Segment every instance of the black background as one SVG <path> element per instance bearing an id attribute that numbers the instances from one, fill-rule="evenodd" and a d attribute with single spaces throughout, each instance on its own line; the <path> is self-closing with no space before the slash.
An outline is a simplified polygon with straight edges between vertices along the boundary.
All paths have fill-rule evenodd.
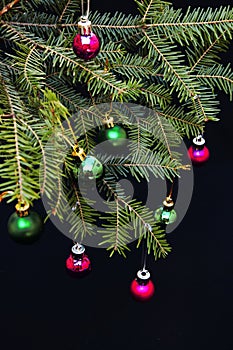
<path id="1" fill-rule="evenodd" d="M 205 166 L 194 169 L 195 177 L 194 191 L 191 204 L 183 221 L 169 237 L 173 250 L 167 259 L 156 262 L 151 258 L 148 263 L 156 289 L 153 299 L 146 303 L 137 303 L 130 297 L 129 286 L 140 265 L 141 254 L 132 243 L 127 259 L 117 256 L 109 258 L 105 250 L 87 247 L 87 252 L 92 261 L 93 271 L 83 279 L 73 279 L 65 272 L 65 262 L 70 250 L 71 242 L 48 221 L 43 235 L 39 241 L 29 246 L 22 246 L 12 241 L 8 236 L 6 227 L 9 215 L 14 211 L 13 205 L 1 204 L 0 269 L 0 333 L 0 343 L 3 350 L 20 349 L 60 349 L 64 350 L 128 348 L 152 350 L 175 349 L 214 349 L 229 350 L 233 348 L 232 330 L 233 322 L 232 298 L 233 292 L 232 221 L 232 125 L 232 104 L 224 94 L 220 92 L 221 107 L 220 122 L 208 124 L 206 135 L 207 145 L 211 153 L 211 158 Z M 125 11 L 129 13 L 137 9 L 132 1 L 109 2 L 105 4 L 99 0 L 92 2 L 92 9 Z M 175 7 L 200 6 L 212 6 L 212 1 L 182 1 L 174 1 Z M 38 201 L 35 205 L 35 210 L 46 216 L 42 205 Z M 222 58 L 227 62 L 232 58 L 232 50 Z M 218 5 L 231 3 L 226 1 L 219 1 Z"/>

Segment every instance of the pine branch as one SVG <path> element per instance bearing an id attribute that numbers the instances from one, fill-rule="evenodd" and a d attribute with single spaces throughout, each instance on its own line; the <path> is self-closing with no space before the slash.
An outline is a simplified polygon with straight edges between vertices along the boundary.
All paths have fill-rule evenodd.
<path id="1" fill-rule="evenodd" d="M 87 88 L 91 91 L 93 95 L 96 95 L 103 91 L 112 95 L 112 99 L 122 99 L 123 95 L 126 100 L 129 98 L 134 99 L 138 94 L 138 90 L 140 86 L 136 81 L 132 79 L 126 83 L 123 81 L 118 81 L 112 73 L 104 71 L 97 66 L 90 67 L 90 65 L 77 58 L 71 50 L 68 51 L 58 46 L 61 44 L 62 37 L 57 39 L 56 45 L 50 46 L 40 40 L 27 32 L 20 32 L 11 26 L 7 25 L 3 25 L 9 29 L 8 34 L 13 35 L 15 41 L 17 36 L 19 41 L 23 40 L 44 51 L 44 59 L 53 58 L 54 66 L 58 63 L 60 69 L 60 75 L 62 74 L 64 69 L 70 67 L 73 77 L 73 82 L 83 80 L 87 84 Z"/>
<path id="2" fill-rule="evenodd" d="M 233 73 L 229 63 L 226 67 L 225 67 L 221 65 L 215 65 L 207 69 L 202 67 L 199 71 L 197 71 L 196 77 L 200 80 L 203 85 L 209 85 L 212 89 L 215 87 L 219 89 L 217 90 L 222 90 L 227 94 L 229 94 L 231 101 L 232 99 L 233 85 Z"/>
<path id="3" fill-rule="evenodd" d="M 161 256 L 165 257 L 170 250 L 170 248 L 160 230 L 149 230 L 154 221 L 153 213 L 150 210 L 134 200 L 129 201 L 125 198 L 117 194 L 108 181 L 103 180 L 104 184 L 108 187 L 109 191 L 113 194 L 115 203 L 114 207 L 110 203 L 110 208 L 113 209 L 116 205 L 115 215 L 110 219 L 104 216 L 103 218 L 110 220 L 113 227 L 106 226 L 103 237 L 105 240 L 100 245 L 108 244 L 108 250 L 111 250 L 110 257 L 116 251 L 124 256 L 125 256 L 124 250 L 128 249 L 127 244 L 132 240 L 132 236 L 125 233 L 133 227 L 134 236 L 135 235 L 139 237 L 139 243 L 146 232 L 149 232 L 150 240 L 148 243 L 148 252 L 150 252 L 151 246 L 154 253 L 155 259 Z"/>
<path id="4" fill-rule="evenodd" d="M 186 135 L 189 137 L 194 135 L 198 135 L 203 133 L 203 126 L 202 121 L 196 114 L 185 113 L 183 108 L 180 106 L 181 107 L 173 106 L 168 106 L 168 107 L 163 110 L 164 111 L 156 110 L 157 114 L 164 118 L 168 119 L 170 122 L 175 128 L 180 135 Z"/>
<path id="5" fill-rule="evenodd" d="M 44 146 L 40 138 L 40 137 L 26 121 L 20 118 L 19 119 L 20 123 L 25 126 L 25 128 L 29 130 L 30 132 L 35 138 L 38 143 L 42 157 L 42 162 L 45 170 L 46 169 L 47 169 L 47 160 L 45 154 Z M 43 179 L 41 183 L 40 192 L 42 194 L 44 193 L 46 181 L 47 180 L 46 176 L 47 172 L 45 171 L 44 171 L 43 175 Z"/>
<path id="6" fill-rule="evenodd" d="M 5 6 L 4 6 L 2 10 L 0 10 L 0 17 L 7 12 L 16 4 L 21 0 L 13 0 L 13 1 Z"/>
<path id="7" fill-rule="evenodd" d="M 37 143 L 41 136 L 40 131 L 40 123 L 33 131 L 31 115 L 25 109 L 25 105 L 10 81 L 7 72 L 3 71 L 1 78 L 1 84 L 3 88 L 2 96 L 2 102 L 6 102 L 5 112 L 2 116 L 2 121 L 0 126 L 1 130 L 1 137 L 4 141 L 1 147 L 2 151 L 1 158 L 4 160 L 0 166 L 0 175 L 4 180 L 1 184 L 1 189 L 4 191 L 9 191 L 13 192 L 12 199 L 18 199 L 21 201 L 27 200 L 30 204 L 35 199 L 39 198 L 38 170 L 36 167 L 40 161 L 41 142 Z M 29 151 L 29 147 L 31 144 L 33 145 Z M 22 120 L 22 115 L 24 119 Z"/>
<path id="8" fill-rule="evenodd" d="M 77 208 L 78 208 L 78 214 L 81 220 L 82 225 L 81 236 L 82 241 L 84 237 L 89 234 L 89 228 L 86 221 L 86 217 L 84 204 L 83 200 L 80 195 L 76 185 L 74 181 L 72 181 L 72 186 L 75 196 L 76 203 L 78 204 Z M 75 235 L 75 237 L 76 239 L 78 235 Z M 72 228 L 71 233 L 73 229 L 74 228 Z M 77 209 L 76 211 L 77 214 Z"/>
<path id="9" fill-rule="evenodd" d="M 172 78 L 173 84 L 172 90 L 176 89 L 176 93 L 179 89 L 178 95 L 179 99 L 180 97 L 180 102 L 196 95 L 195 91 L 197 86 L 193 80 L 193 78 L 188 75 L 188 70 L 185 66 L 181 66 L 182 62 L 183 64 L 181 57 L 183 56 L 179 53 L 175 53 L 175 46 L 173 46 L 172 57 L 170 57 L 171 47 L 165 41 L 164 43 L 160 42 L 160 47 L 155 44 L 155 41 L 152 36 L 149 36 L 145 30 L 143 30 L 144 36 L 148 41 L 153 50 L 150 51 L 151 55 L 158 56 L 162 61 L 162 65 L 164 69 L 163 77 L 168 81 Z M 183 92 L 183 95 L 180 94 Z"/>
<path id="10" fill-rule="evenodd" d="M 191 71 L 195 70 L 197 66 L 207 65 L 211 65 L 217 63 L 212 58 L 220 60 L 219 59 L 219 54 L 218 56 L 219 51 L 224 51 L 226 50 L 228 46 L 228 42 L 223 40 L 224 34 L 226 34 L 226 31 L 223 32 L 225 33 L 221 33 L 201 54 L 198 50 L 198 57 L 196 61 L 192 61 L 190 62 L 192 66 L 191 67 L 190 71 Z M 190 57 L 189 60 L 193 55 L 193 51 L 194 53 L 196 49 L 197 51 L 197 46 L 190 51 L 192 52 L 188 51 L 187 56 Z M 215 50 L 217 51 L 215 54 Z"/>
<path id="11" fill-rule="evenodd" d="M 68 0 L 64 7 L 64 8 L 59 18 L 58 22 L 61 22 L 62 21 L 65 14 L 72 1 L 73 0 Z"/>
<path id="12" fill-rule="evenodd" d="M 182 169 L 187 170 L 189 169 L 189 165 L 182 165 L 177 159 L 173 158 L 172 159 L 168 156 L 166 151 L 153 153 L 149 150 L 145 149 L 142 152 L 142 145 L 140 151 L 129 156 L 127 156 L 123 159 L 112 160 L 99 156 L 98 158 L 104 162 L 107 171 L 112 172 L 117 176 L 117 174 L 122 175 L 126 175 L 129 170 L 131 175 L 140 182 L 140 178 L 146 178 L 149 182 L 149 170 L 155 177 L 159 177 L 162 179 L 167 178 L 171 180 L 176 176 L 179 176 L 178 172 Z"/>
<path id="13" fill-rule="evenodd" d="M 16 0 L 5 6 L 0 12 L 0 36 L 2 44 L 0 74 L 1 157 L 0 172 L 3 181 L 0 186 L 10 200 L 25 199 L 30 203 L 42 193 L 47 198 L 49 214 L 70 222 L 73 237 L 82 239 L 88 235 L 96 235 L 96 224 L 101 214 L 94 209 L 94 202 L 85 197 L 88 192 L 89 182 L 81 188 L 77 187 L 78 164 L 69 153 L 76 142 L 88 152 L 92 153 L 96 144 L 97 134 L 106 113 L 114 115 L 114 122 L 121 124 L 127 130 L 129 141 L 128 156 L 101 154 L 96 155 L 104 166 L 104 179 L 97 182 L 98 190 L 108 199 L 105 221 L 101 227 L 102 243 L 107 245 L 109 249 L 124 255 L 129 241 L 138 237 L 140 245 L 142 238 L 146 238 L 148 251 L 153 251 L 156 258 L 166 255 L 170 250 L 163 230 L 154 224 L 154 213 L 137 201 L 132 201 L 117 184 L 118 178 L 131 176 L 140 182 L 143 177 L 149 181 L 150 176 L 172 179 L 189 166 L 181 163 L 181 156 L 177 150 L 183 137 L 189 137 L 203 133 L 206 120 L 216 120 L 219 112 L 215 91 L 222 90 L 232 98 L 232 87 L 233 77 L 230 65 L 222 66 L 218 54 L 227 50 L 232 39 L 233 9 L 229 6 L 212 9 L 188 9 L 184 14 L 182 9 L 175 10 L 169 2 L 153 0 L 137 1 L 139 15 L 134 16 L 116 12 L 103 14 L 96 12 L 90 14 L 93 30 L 101 39 L 101 50 L 93 61 L 84 61 L 76 56 L 72 49 L 72 40 L 78 29 L 78 16 L 80 12 L 80 2 L 75 0 L 40 0 L 22 1 Z M 114 101 L 131 102 L 116 105 Z"/>

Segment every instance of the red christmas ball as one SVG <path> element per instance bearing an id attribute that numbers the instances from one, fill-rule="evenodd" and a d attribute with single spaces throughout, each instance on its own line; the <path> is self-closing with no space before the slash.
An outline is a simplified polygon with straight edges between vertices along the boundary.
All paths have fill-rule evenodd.
<path id="1" fill-rule="evenodd" d="M 210 155 L 208 148 L 205 145 L 205 139 L 200 135 L 193 139 L 193 144 L 188 150 L 188 155 L 191 160 L 194 164 L 201 164 L 205 162 L 209 159 L 209 155 Z"/>
<path id="2" fill-rule="evenodd" d="M 77 243 L 72 247 L 70 255 L 66 261 L 66 267 L 68 271 L 75 275 L 81 275 L 91 270 L 91 263 L 87 255 L 85 254 L 84 253 L 85 249 L 82 245 Z"/>
<path id="3" fill-rule="evenodd" d="M 206 162 L 209 158 L 210 154 L 208 149 L 205 145 L 202 149 L 197 149 L 193 146 L 191 146 L 188 151 L 188 154 L 190 158 L 193 163 L 200 164 Z"/>
<path id="4" fill-rule="evenodd" d="M 100 42 L 99 38 L 93 33 L 91 31 L 89 35 L 86 35 L 78 34 L 74 37 L 73 44 L 73 49 L 76 55 L 80 58 L 87 60 L 93 59 L 98 53 L 100 49 Z"/>
<path id="5" fill-rule="evenodd" d="M 150 275 L 149 271 L 145 270 L 139 270 L 137 274 L 137 278 L 132 281 L 130 288 L 131 293 L 133 297 L 137 300 L 142 301 L 146 301 L 150 299 L 154 294 L 155 288 L 153 283 L 150 279 Z"/>
<path id="6" fill-rule="evenodd" d="M 84 254 L 81 259 L 75 259 L 70 253 L 70 255 L 66 261 L 66 265 L 67 269 L 73 272 L 80 272 L 80 273 L 85 271 L 90 270 L 91 264 L 89 259 L 87 255 Z"/>

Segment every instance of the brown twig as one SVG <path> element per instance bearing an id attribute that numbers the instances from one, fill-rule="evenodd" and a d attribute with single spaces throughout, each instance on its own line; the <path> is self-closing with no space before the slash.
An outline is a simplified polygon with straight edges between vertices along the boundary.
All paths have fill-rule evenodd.
<path id="1" fill-rule="evenodd" d="M 5 13 L 9 11 L 12 7 L 20 1 L 21 0 L 15 0 L 5 6 L 3 8 L 0 12 L 0 16 L 1 16 Z"/>
<path id="2" fill-rule="evenodd" d="M 4 198 L 9 194 L 14 194 L 14 192 L 12 191 L 5 191 L 1 193 L 0 194 L 0 204 Z"/>

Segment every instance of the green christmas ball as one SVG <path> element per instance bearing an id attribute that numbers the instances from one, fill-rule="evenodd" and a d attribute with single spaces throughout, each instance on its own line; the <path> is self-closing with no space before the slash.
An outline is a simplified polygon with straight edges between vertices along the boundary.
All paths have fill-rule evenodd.
<path id="1" fill-rule="evenodd" d="M 175 222 L 177 218 L 177 215 L 175 210 L 174 209 L 170 210 L 167 210 L 163 208 L 165 207 L 161 207 L 155 211 L 155 220 L 158 222 L 162 222 L 166 224 L 171 224 Z"/>
<path id="2" fill-rule="evenodd" d="M 43 225 L 42 221 L 40 217 L 36 212 L 30 211 L 30 213 L 26 216 L 24 216 L 20 217 L 16 212 L 11 215 L 8 221 L 8 231 L 11 238 L 16 241 L 22 243 L 29 243 L 33 242 L 39 238 L 43 227 Z"/>
<path id="3" fill-rule="evenodd" d="M 99 160 L 92 156 L 86 156 L 85 160 L 81 162 L 81 174 L 82 174 L 92 180 L 92 179 L 96 179 L 101 177 L 103 173 L 103 166 Z"/>
<path id="4" fill-rule="evenodd" d="M 100 133 L 99 137 L 99 141 L 110 141 L 113 146 L 120 146 L 124 145 L 125 141 L 127 138 L 127 134 L 124 128 L 118 125 L 115 125 L 114 127 L 103 129 Z"/>

